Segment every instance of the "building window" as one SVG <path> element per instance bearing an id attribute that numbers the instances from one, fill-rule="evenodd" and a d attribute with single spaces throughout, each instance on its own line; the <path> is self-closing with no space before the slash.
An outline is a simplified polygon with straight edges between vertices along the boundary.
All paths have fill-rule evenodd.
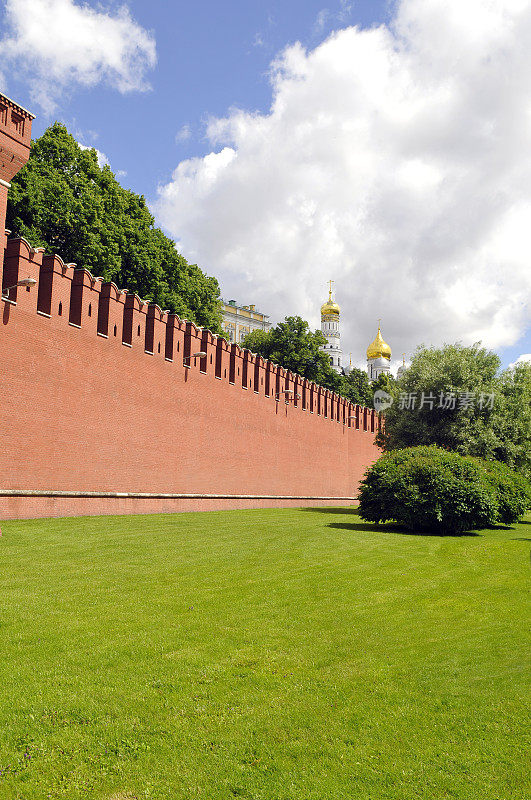
<path id="1" fill-rule="evenodd" d="M 24 118 L 12 111 L 11 117 L 12 123 L 14 127 L 17 134 L 22 137 L 24 134 Z"/>

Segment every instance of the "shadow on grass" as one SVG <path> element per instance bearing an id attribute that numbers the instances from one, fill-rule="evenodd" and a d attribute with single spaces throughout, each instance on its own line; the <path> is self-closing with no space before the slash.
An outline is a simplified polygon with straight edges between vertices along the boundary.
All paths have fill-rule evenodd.
<path id="1" fill-rule="evenodd" d="M 495 530 L 508 531 L 515 530 L 514 523 L 510 524 L 489 525 L 486 529 L 487 530 Z"/>
<path id="2" fill-rule="evenodd" d="M 301 509 L 302 511 L 326 514 L 341 514 L 345 515 L 352 514 L 356 514 L 358 506 L 354 507 L 345 506 L 347 507 L 306 507 Z"/>
<path id="3" fill-rule="evenodd" d="M 473 531 L 467 531 L 460 533 L 437 532 L 429 530 L 419 531 L 412 531 L 396 523 L 388 523 L 382 524 L 358 522 L 348 522 L 331 522 L 327 527 L 356 531 L 374 531 L 414 536 L 431 536 L 456 538 L 461 537 L 476 537 L 481 536 L 483 532 Z M 334 507 L 309 507 L 300 509 L 304 511 L 329 515 L 358 516 L 358 506 Z M 520 520 L 510 525 L 501 524 L 488 526 L 485 531 L 507 531 L 515 530 L 515 525 L 530 525 L 529 521 Z M 520 538 L 524 541 L 529 541 L 528 539 Z"/>
<path id="4" fill-rule="evenodd" d="M 455 534 L 443 532 L 436 532 L 427 530 L 423 531 L 412 531 L 402 526 L 392 523 L 379 524 L 373 523 L 330 522 L 327 527 L 352 531 L 392 533 L 396 534 L 412 536 L 423 536 L 446 537 L 456 538 L 469 537 L 477 537 L 481 535 L 479 532 L 471 531 Z"/>

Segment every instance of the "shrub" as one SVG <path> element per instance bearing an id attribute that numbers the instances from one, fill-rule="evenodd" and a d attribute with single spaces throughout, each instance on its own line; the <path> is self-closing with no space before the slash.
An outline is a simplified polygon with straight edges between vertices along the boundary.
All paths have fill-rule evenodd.
<path id="1" fill-rule="evenodd" d="M 531 486 L 525 477 L 517 473 L 501 462 L 478 460 L 485 473 L 489 482 L 496 494 L 497 506 L 497 521 L 506 524 L 511 524 L 517 521 L 531 506 Z"/>
<path id="2" fill-rule="evenodd" d="M 375 522 L 394 520 L 411 530 L 458 534 L 468 530 L 489 526 L 497 521 L 499 510 L 498 491 L 495 487 L 496 479 L 478 461 L 431 445 L 401 449 L 383 455 L 366 473 L 360 487 L 359 500 L 359 513 L 364 520 Z"/>

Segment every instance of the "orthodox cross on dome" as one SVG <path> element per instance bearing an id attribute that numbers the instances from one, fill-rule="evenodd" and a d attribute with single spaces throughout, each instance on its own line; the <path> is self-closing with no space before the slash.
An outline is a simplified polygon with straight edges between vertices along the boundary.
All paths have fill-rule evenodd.
<path id="1" fill-rule="evenodd" d="M 333 299 L 332 298 L 332 284 L 336 282 L 330 279 L 328 282 L 329 284 L 329 300 Z"/>

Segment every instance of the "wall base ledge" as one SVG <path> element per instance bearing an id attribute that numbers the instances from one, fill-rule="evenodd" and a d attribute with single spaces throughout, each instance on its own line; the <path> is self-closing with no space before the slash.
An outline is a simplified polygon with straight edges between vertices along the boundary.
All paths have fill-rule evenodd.
<path id="1" fill-rule="evenodd" d="M 0 489 L 0 497 L 36 497 L 81 498 L 121 498 L 144 499 L 224 499 L 247 500 L 328 500 L 352 502 L 356 499 L 352 497 L 302 495 L 228 494 L 182 493 L 157 493 L 133 492 L 85 491 L 39 490 Z"/>
<path id="2" fill-rule="evenodd" d="M 259 495 L 245 495 L 182 493 L 73 492 L 53 490 L 0 490 L 0 520 L 116 515 L 157 514 L 174 514 L 184 512 L 197 512 L 254 509 L 347 506 L 355 505 L 355 500 L 351 497 Z"/>

